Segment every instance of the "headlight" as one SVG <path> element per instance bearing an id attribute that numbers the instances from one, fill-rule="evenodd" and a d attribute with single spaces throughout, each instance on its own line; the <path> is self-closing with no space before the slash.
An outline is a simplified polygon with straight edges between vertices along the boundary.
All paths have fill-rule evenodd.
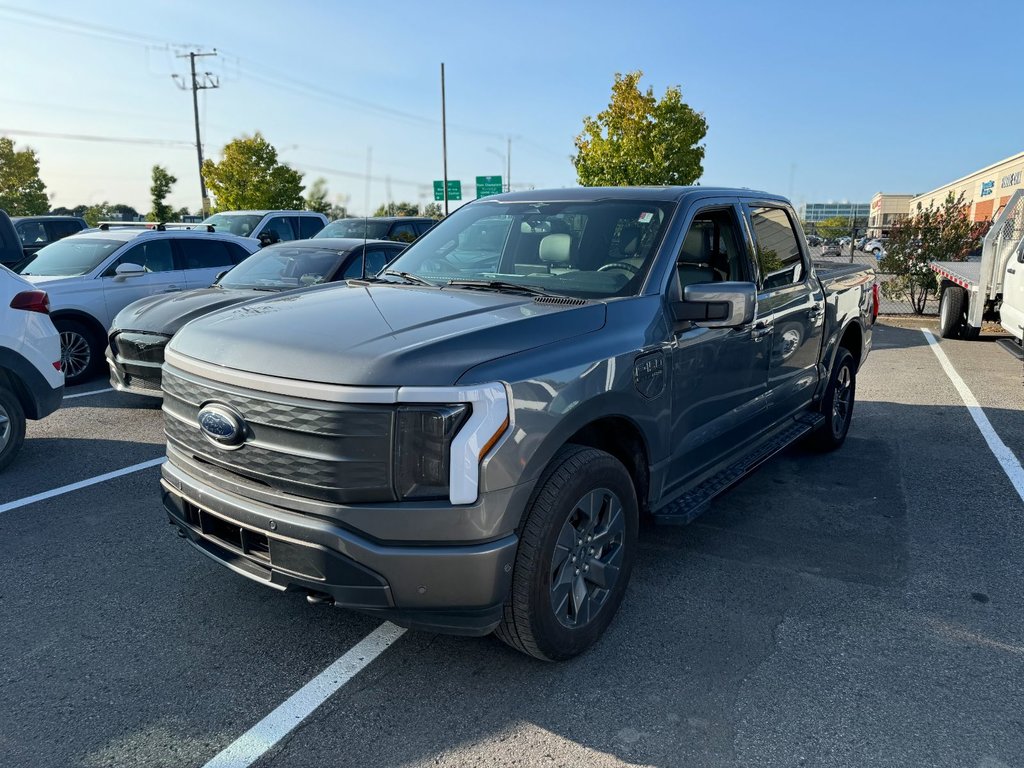
<path id="1" fill-rule="evenodd" d="M 406 499 L 445 498 L 449 496 L 451 447 L 451 442 L 469 414 L 469 407 L 465 405 L 448 405 L 444 406 L 401 406 L 398 411 L 397 424 L 395 482 L 399 498 Z"/>

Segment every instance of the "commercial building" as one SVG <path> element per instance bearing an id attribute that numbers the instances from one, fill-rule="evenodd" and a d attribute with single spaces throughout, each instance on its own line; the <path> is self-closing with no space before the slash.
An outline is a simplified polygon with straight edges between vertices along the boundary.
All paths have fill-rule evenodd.
<path id="1" fill-rule="evenodd" d="M 869 203 L 831 202 L 825 203 L 806 203 L 801 205 L 799 213 L 801 220 L 806 224 L 813 224 L 831 218 L 838 217 L 848 220 L 852 217 L 859 219 L 866 219 L 868 215 Z"/>
<path id="2" fill-rule="evenodd" d="M 895 223 L 909 215 L 912 200 L 914 196 L 910 194 L 889 194 L 878 192 L 871 199 L 867 235 L 871 237 L 881 237 L 888 236 L 890 229 Z"/>
<path id="3" fill-rule="evenodd" d="M 957 198 L 963 193 L 964 201 L 969 206 L 972 221 L 983 221 L 993 219 L 1008 201 L 1013 192 L 1024 187 L 1024 151 L 928 192 L 913 197 L 910 204 L 911 213 L 930 207 L 940 207 L 950 192 Z"/>

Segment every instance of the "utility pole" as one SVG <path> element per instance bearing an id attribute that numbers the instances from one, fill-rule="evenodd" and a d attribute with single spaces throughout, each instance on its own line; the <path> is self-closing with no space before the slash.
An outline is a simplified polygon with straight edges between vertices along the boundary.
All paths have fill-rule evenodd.
<path id="1" fill-rule="evenodd" d="M 196 58 L 213 56 L 217 55 L 216 49 L 211 52 L 203 53 L 192 51 L 187 54 L 179 54 L 177 58 L 190 58 L 191 80 L 191 85 L 180 82 L 177 75 L 173 75 L 180 89 L 192 91 L 198 165 L 201 194 L 201 204 L 203 219 L 209 215 L 209 202 L 205 183 L 202 172 L 203 159 L 198 107 L 198 90 L 214 89 L 219 87 L 219 78 L 209 72 L 202 73 L 202 83 L 196 73 Z"/>
<path id="2" fill-rule="evenodd" d="M 511 145 L 512 141 L 510 136 L 507 139 L 507 150 L 506 157 L 507 161 L 506 178 L 506 192 L 511 192 L 510 170 L 511 166 Z"/>
<path id="3" fill-rule="evenodd" d="M 445 87 L 445 71 L 444 64 L 442 61 L 441 66 L 441 89 L 442 111 L 442 133 L 443 155 L 443 177 L 444 199 L 444 213 L 447 218 L 449 210 L 447 164 L 446 131 Z"/>

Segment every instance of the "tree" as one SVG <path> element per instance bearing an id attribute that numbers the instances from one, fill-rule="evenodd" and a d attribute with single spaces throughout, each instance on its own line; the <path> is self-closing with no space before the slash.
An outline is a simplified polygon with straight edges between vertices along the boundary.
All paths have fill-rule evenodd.
<path id="1" fill-rule="evenodd" d="M 39 163 L 35 151 L 30 148 L 16 151 L 14 141 L 7 137 L 0 137 L 0 209 L 6 210 L 12 216 L 46 214 L 49 210 L 49 203 L 44 184 L 39 175 Z"/>
<path id="2" fill-rule="evenodd" d="M 137 210 L 132 206 L 125 204 L 116 204 L 111 206 L 110 207 L 110 213 L 113 214 L 115 219 L 119 219 L 123 221 L 135 221 L 139 220 L 140 216 Z"/>
<path id="3" fill-rule="evenodd" d="M 410 202 L 399 202 L 397 203 L 385 203 L 380 205 L 372 216 L 419 216 L 419 210 L 418 206 Z"/>
<path id="4" fill-rule="evenodd" d="M 77 215 L 74 210 L 63 206 L 59 206 L 51 209 L 50 213 L 54 215 L 66 216 L 70 216 Z"/>
<path id="5" fill-rule="evenodd" d="M 203 163 L 202 172 L 207 186 L 216 199 L 216 209 L 221 210 L 260 209 L 300 209 L 304 207 L 302 178 L 303 174 L 278 161 L 277 150 L 257 131 L 253 137 L 244 136 L 234 139 L 224 147 L 222 160 L 218 164 L 208 159 Z"/>
<path id="6" fill-rule="evenodd" d="M 880 271 L 893 276 L 882 284 L 882 291 L 889 298 L 909 300 L 915 314 L 923 314 L 929 296 L 939 290 L 936 275 L 927 265 L 932 261 L 964 261 L 990 227 L 992 222 L 971 222 L 968 205 L 963 194 L 955 198 L 951 192 L 939 208 L 930 206 L 895 224 L 890 231 L 886 252 L 880 263 Z"/>
<path id="7" fill-rule="evenodd" d="M 187 207 L 182 207 L 173 213 L 171 220 L 179 222 L 192 215 Z"/>
<path id="8" fill-rule="evenodd" d="M 308 210 L 320 213 L 327 214 L 331 211 L 332 206 L 328 199 L 327 179 L 319 176 L 311 185 L 305 200 L 305 205 Z"/>
<path id="9" fill-rule="evenodd" d="M 436 202 L 431 202 L 424 207 L 423 216 L 438 220 L 443 219 L 443 212 L 441 204 Z"/>
<path id="10" fill-rule="evenodd" d="M 652 87 L 641 93 L 638 85 L 643 73 L 636 71 L 624 75 L 616 73 L 609 106 L 595 117 L 586 116 L 583 121 L 583 130 L 575 139 L 576 155 L 573 159 L 579 183 L 584 186 L 609 186 L 661 184 L 686 185 L 694 183 L 701 177 L 705 148 L 701 143 L 707 132 L 707 123 L 703 115 L 683 102 L 679 85 L 668 87 L 661 101 L 656 100 Z"/>
<path id="11" fill-rule="evenodd" d="M 816 223 L 817 234 L 826 239 L 835 239 L 851 233 L 851 223 L 849 219 L 839 216 L 825 219 Z"/>
<path id="12" fill-rule="evenodd" d="M 95 227 L 101 221 L 107 220 L 111 218 L 112 208 L 108 201 L 90 206 L 84 209 L 81 216 L 90 227 Z"/>
<path id="13" fill-rule="evenodd" d="M 170 221 L 173 216 L 173 209 L 165 201 L 177 179 L 166 168 L 155 164 L 152 168 L 152 184 L 150 189 L 152 208 L 147 217 L 149 221 L 163 222 Z"/>

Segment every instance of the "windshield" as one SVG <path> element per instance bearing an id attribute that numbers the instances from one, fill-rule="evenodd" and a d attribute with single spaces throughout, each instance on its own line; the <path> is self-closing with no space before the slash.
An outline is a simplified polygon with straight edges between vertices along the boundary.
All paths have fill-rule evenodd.
<path id="1" fill-rule="evenodd" d="M 245 237 L 250 236 L 263 219 L 263 215 L 255 214 L 235 214 L 219 213 L 211 216 L 204 220 L 199 226 L 201 228 L 206 225 L 212 225 L 217 232 L 223 232 Z"/>
<path id="2" fill-rule="evenodd" d="M 110 240 L 85 237 L 68 237 L 44 247 L 20 270 L 22 274 L 30 275 L 71 277 L 83 275 L 92 271 L 116 250 L 126 243 L 122 240 Z"/>
<path id="3" fill-rule="evenodd" d="M 675 203 L 635 200 L 606 200 L 581 202 L 549 202 L 505 204 L 494 202 L 473 203 L 455 212 L 410 246 L 389 268 L 388 272 L 403 272 L 441 284 L 453 281 L 501 281 L 506 289 L 519 285 L 552 293 L 587 298 L 636 295 L 653 260 Z"/>
<path id="4" fill-rule="evenodd" d="M 332 222 L 314 236 L 317 238 L 331 237 L 336 238 L 346 237 L 372 239 L 385 239 L 388 231 L 389 222 L 376 220 L 372 219 L 342 219 Z"/>
<path id="5" fill-rule="evenodd" d="M 226 274 L 217 284 L 226 289 L 259 289 L 282 290 L 318 284 L 330 280 L 347 254 L 336 249 L 302 248 L 286 245 L 267 247 L 246 259 Z"/>

